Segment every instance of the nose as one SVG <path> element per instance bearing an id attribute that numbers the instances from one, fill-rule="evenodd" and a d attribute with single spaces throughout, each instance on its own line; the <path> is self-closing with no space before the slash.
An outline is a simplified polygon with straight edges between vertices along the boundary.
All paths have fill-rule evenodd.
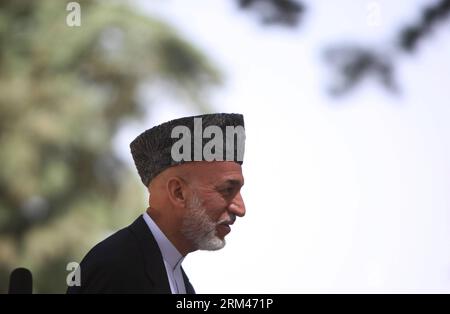
<path id="1" fill-rule="evenodd" d="M 243 217 L 245 215 L 246 211 L 244 202 L 240 192 L 236 194 L 236 195 L 228 207 L 228 211 L 239 217 Z"/>

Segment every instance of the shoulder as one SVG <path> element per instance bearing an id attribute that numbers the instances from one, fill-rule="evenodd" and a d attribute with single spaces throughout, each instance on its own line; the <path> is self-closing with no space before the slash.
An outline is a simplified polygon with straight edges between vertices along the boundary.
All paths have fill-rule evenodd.
<path id="1" fill-rule="evenodd" d="M 141 281 L 145 279 L 144 268 L 144 258 L 137 239 L 129 226 L 118 231 L 93 247 L 86 255 L 80 263 L 80 267 L 81 287 L 69 287 L 68 293 L 110 293 L 119 292 L 123 289 L 127 289 L 130 284 L 138 285 Z"/>
<path id="2" fill-rule="evenodd" d="M 139 247 L 136 239 L 132 232 L 127 227 L 118 231 L 97 244 L 87 253 L 82 262 L 83 263 L 96 263 L 105 264 L 101 266 L 113 265 L 113 262 L 124 261 L 130 261 L 132 257 L 137 257 L 140 253 Z"/>

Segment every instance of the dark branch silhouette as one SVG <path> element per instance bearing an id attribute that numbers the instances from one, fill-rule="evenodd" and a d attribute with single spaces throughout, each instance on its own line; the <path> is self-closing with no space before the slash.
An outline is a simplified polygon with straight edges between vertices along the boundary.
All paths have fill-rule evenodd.
<path id="1" fill-rule="evenodd" d="M 416 49 L 418 42 L 429 34 L 434 26 L 439 23 L 444 21 L 449 16 L 450 8 L 450 0 L 443 0 L 433 5 L 424 8 L 420 21 L 415 25 L 409 26 L 404 28 L 400 33 L 400 38 L 399 40 L 400 48 L 406 51 L 412 51 Z"/>
<path id="2" fill-rule="evenodd" d="M 366 48 L 353 45 L 342 45 L 326 49 L 325 56 L 326 61 L 333 65 L 335 78 L 333 78 L 335 84 L 330 89 L 331 94 L 337 96 L 341 95 L 350 90 L 363 81 L 365 77 L 372 76 L 388 89 L 393 92 L 397 91 L 397 85 L 394 79 L 392 61 L 390 57 L 371 49 Z"/>
<path id="3" fill-rule="evenodd" d="M 284 26 L 293 27 L 297 26 L 305 10 L 305 6 L 299 2 L 291 0 L 237 0 L 239 7 L 242 9 L 254 11 L 259 16 L 262 23 L 266 25 L 278 24 Z"/>
<path id="4" fill-rule="evenodd" d="M 421 19 L 415 24 L 401 29 L 399 33 L 398 38 L 394 43 L 393 48 L 387 46 L 381 51 L 355 44 L 338 44 L 326 49 L 324 54 L 326 62 L 328 62 L 334 70 L 337 78 L 330 90 L 331 94 L 338 96 L 346 93 L 366 78 L 373 77 L 379 80 L 385 88 L 392 92 L 400 91 L 396 83 L 394 75 L 395 69 L 395 58 L 402 53 L 407 52 L 412 52 L 417 49 L 419 41 L 429 35 L 434 27 L 448 18 L 450 10 L 450 0 L 443 0 L 423 9 Z"/>
<path id="5" fill-rule="evenodd" d="M 430 35 L 432 31 L 438 24 L 442 23 L 449 17 L 450 7 L 450 0 L 441 0 L 422 9 L 421 17 L 417 22 L 401 28 L 391 46 L 387 45 L 380 50 L 354 43 L 335 44 L 325 49 L 324 57 L 326 62 L 331 66 L 335 78 L 329 91 L 334 96 L 344 95 L 369 77 L 375 79 L 391 92 L 398 92 L 399 88 L 394 76 L 395 70 L 395 58 L 406 52 L 410 53 L 416 50 L 420 41 Z M 305 12 L 305 5 L 301 2 L 290 0 L 235 0 L 241 9 L 252 12 L 258 15 L 261 23 L 265 25 L 279 25 L 293 28 L 298 25 Z"/>

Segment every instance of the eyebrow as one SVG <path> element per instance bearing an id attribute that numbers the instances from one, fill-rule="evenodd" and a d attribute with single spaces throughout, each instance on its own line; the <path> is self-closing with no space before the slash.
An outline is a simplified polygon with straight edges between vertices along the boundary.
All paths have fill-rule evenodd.
<path id="1" fill-rule="evenodd" d="M 237 186 L 242 187 L 244 185 L 244 181 L 243 181 L 236 179 L 229 179 L 224 182 L 225 183 L 223 183 L 219 185 L 230 184 L 234 186 Z"/>

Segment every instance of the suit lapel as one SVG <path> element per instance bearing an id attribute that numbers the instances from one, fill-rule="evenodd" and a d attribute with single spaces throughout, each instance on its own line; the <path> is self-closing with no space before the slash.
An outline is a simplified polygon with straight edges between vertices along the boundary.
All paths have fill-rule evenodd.
<path id="1" fill-rule="evenodd" d="M 142 254 L 143 254 L 146 268 L 146 272 L 155 289 L 155 293 L 163 293 L 170 294 L 171 292 L 169 283 L 161 252 L 157 243 L 154 237 L 150 231 L 145 221 L 141 215 L 128 227 L 135 236 L 138 241 Z"/>
<path id="2" fill-rule="evenodd" d="M 196 293 L 187 276 L 182 267 L 181 268 L 181 269 L 183 277 L 185 283 L 186 291 L 187 294 L 196 294 Z"/>

